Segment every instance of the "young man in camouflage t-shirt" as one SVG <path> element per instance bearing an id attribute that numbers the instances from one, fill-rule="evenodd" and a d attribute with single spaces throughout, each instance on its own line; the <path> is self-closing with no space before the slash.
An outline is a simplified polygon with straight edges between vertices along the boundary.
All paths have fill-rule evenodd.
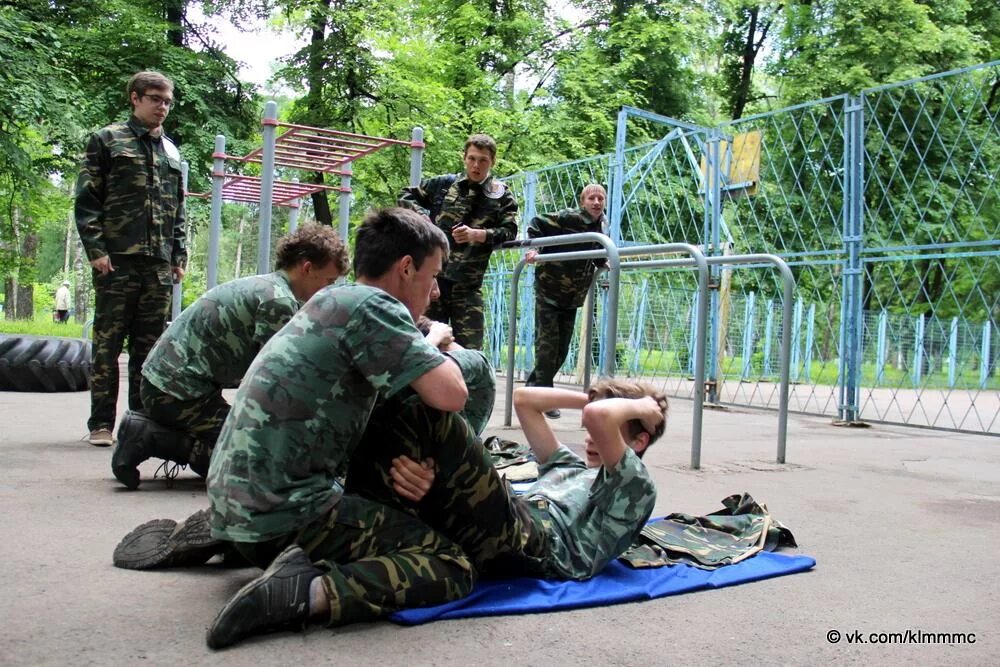
<path id="1" fill-rule="evenodd" d="M 629 547 L 651 514 L 655 501 L 655 487 L 640 459 L 647 448 L 664 432 L 667 398 L 642 384 L 612 380 L 595 384 L 588 393 L 543 387 L 518 388 L 513 400 L 522 428 L 539 464 L 539 480 L 517 497 L 492 465 L 489 455 L 461 417 L 434 410 L 413 401 L 392 400 L 375 412 L 358 456 L 353 459 L 347 478 L 348 490 L 383 502 L 404 505 L 445 536 L 460 544 L 481 574 L 538 576 L 559 579 L 588 579 Z M 558 408 L 583 409 L 583 426 L 587 429 L 585 461 L 559 442 L 544 416 L 544 412 Z"/>
<path id="2" fill-rule="evenodd" d="M 207 644 L 214 649 L 228 646 L 248 636 L 322 621 L 331 626 L 375 619 L 404 607 L 438 604 L 464 596 L 470 591 L 475 574 L 460 548 L 411 515 L 344 492 L 340 483 L 379 395 L 391 397 L 407 387 L 437 411 L 462 410 L 468 394 L 458 365 L 438 349 L 440 342 L 421 336 L 414 323 L 437 293 L 436 277 L 447 257 L 447 238 L 414 212 L 396 208 L 370 213 L 356 233 L 354 263 L 357 284 L 320 291 L 265 345 L 247 371 L 214 451 L 207 481 L 210 506 L 208 523 L 202 511 L 176 526 L 175 536 L 187 550 L 152 549 L 182 565 L 205 560 L 219 551 L 218 539 L 224 540 L 248 562 L 268 569 L 238 592 L 222 609 L 208 631 Z M 213 541 L 200 553 L 190 527 L 210 523 Z M 124 539 L 119 549 L 127 551 L 142 539 L 142 526 Z M 167 564 L 160 560 L 123 566 L 139 569 Z"/>
<path id="3" fill-rule="evenodd" d="M 278 241 L 274 273 L 245 277 L 214 287 L 185 309 L 161 336 L 143 364 L 141 390 L 144 412 L 127 411 L 123 416 L 111 465 L 115 477 L 128 488 L 136 489 L 141 481 L 137 465 L 152 456 L 187 465 L 204 477 L 207 473 L 211 454 L 230 408 L 221 390 L 237 385 L 262 347 L 317 291 L 333 283 L 348 271 L 350 262 L 344 243 L 331 227 L 307 223 Z"/>

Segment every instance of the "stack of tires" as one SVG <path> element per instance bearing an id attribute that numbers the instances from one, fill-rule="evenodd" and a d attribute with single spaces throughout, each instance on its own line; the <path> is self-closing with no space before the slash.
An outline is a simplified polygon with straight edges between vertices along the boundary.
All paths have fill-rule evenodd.
<path id="1" fill-rule="evenodd" d="M 38 392 L 55 392 L 84 391 L 88 389 L 91 364 L 91 346 L 89 340 L 55 337 L 0 334 L 0 391 Z"/>

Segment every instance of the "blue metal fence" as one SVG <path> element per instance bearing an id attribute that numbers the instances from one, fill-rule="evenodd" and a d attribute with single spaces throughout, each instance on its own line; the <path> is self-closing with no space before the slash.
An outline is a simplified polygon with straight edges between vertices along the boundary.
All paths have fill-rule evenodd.
<path id="1" fill-rule="evenodd" d="M 525 223 L 534 213 L 573 206 L 580 188 L 591 180 L 609 185 L 610 234 L 618 246 L 682 241 L 699 244 L 709 256 L 768 251 L 784 258 L 794 270 L 798 289 L 793 315 L 792 409 L 849 422 L 870 420 L 1000 434 L 1000 122 L 1000 60 L 947 73 L 820 100 L 707 128 L 628 108 L 620 112 L 615 152 L 516 175 L 508 181 L 521 200 Z M 774 382 L 782 287 L 771 271 L 713 266 L 706 388 L 708 399 L 728 404 L 776 408 L 777 394 Z M 623 272 L 616 346 L 617 372 L 653 381 L 675 396 L 692 397 L 691 316 L 695 306 L 695 275 L 683 270 Z M 496 254 L 486 283 L 490 355 L 499 364 L 505 347 L 507 279 L 517 255 L 507 250 Z M 530 370 L 533 338 L 532 289 L 522 289 L 516 363 L 521 372 Z M 582 356 L 577 340 L 563 369 L 565 381 L 579 381 Z M 752 183 L 735 165 L 758 167 Z M 595 317 L 607 317 L 599 297 Z M 759 137 L 759 156 L 749 139 Z"/>

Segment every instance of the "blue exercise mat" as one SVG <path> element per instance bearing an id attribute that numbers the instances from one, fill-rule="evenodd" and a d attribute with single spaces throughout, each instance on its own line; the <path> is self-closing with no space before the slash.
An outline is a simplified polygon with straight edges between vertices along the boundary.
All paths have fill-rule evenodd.
<path id="1" fill-rule="evenodd" d="M 432 607 L 408 609 L 392 614 L 390 620 L 405 625 L 416 625 L 441 619 L 545 612 L 605 605 L 648 599 L 706 589 L 718 588 L 805 571 L 814 567 L 816 561 L 810 556 L 761 552 L 751 558 L 713 570 L 704 570 L 687 565 L 678 565 L 655 568 L 634 569 L 615 560 L 598 575 L 587 581 L 559 581 L 522 577 L 508 579 L 480 581 L 469 596 L 453 602 Z"/>

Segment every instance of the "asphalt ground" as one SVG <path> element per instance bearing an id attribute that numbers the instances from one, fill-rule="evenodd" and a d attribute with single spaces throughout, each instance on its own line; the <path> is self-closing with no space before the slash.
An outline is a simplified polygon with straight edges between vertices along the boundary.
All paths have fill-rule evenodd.
<path id="1" fill-rule="evenodd" d="M 92 447 L 85 440 L 88 393 L 38 394 L 0 392 L 0 581 L 0 665 L 290 665 L 574 665 L 887 664 L 1000 665 L 1000 578 L 993 560 L 1000 551 L 1000 438 L 880 425 L 865 429 L 832 426 L 828 418 L 790 416 L 786 465 L 776 464 L 776 413 L 751 410 L 706 410 L 700 471 L 690 470 L 691 402 L 674 400 L 666 435 L 644 457 L 659 490 L 655 516 L 677 511 L 698 514 L 714 512 L 729 493 L 749 492 L 795 533 L 802 553 L 814 556 L 818 565 L 810 572 L 732 587 L 628 604 L 553 613 L 445 621 L 409 628 L 381 622 L 255 638 L 218 653 L 205 647 L 205 630 L 226 600 L 258 571 L 209 565 L 185 570 L 138 572 L 114 568 L 110 556 L 119 539 L 137 524 L 156 517 L 183 518 L 204 505 L 204 483 L 187 471 L 170 488 L 161 480 L 150 480 L 156 465 L 147 461 L 140 490 L 128 492 L 115 481 L 110 470 L 111 450 Z M 578 411 L 565 411 L 556 424 L 565 442 L 582 442 Z M 503 377 L 496 410 L 487 432 L 519 440 L 518 428 L 503 428 Z"/>

